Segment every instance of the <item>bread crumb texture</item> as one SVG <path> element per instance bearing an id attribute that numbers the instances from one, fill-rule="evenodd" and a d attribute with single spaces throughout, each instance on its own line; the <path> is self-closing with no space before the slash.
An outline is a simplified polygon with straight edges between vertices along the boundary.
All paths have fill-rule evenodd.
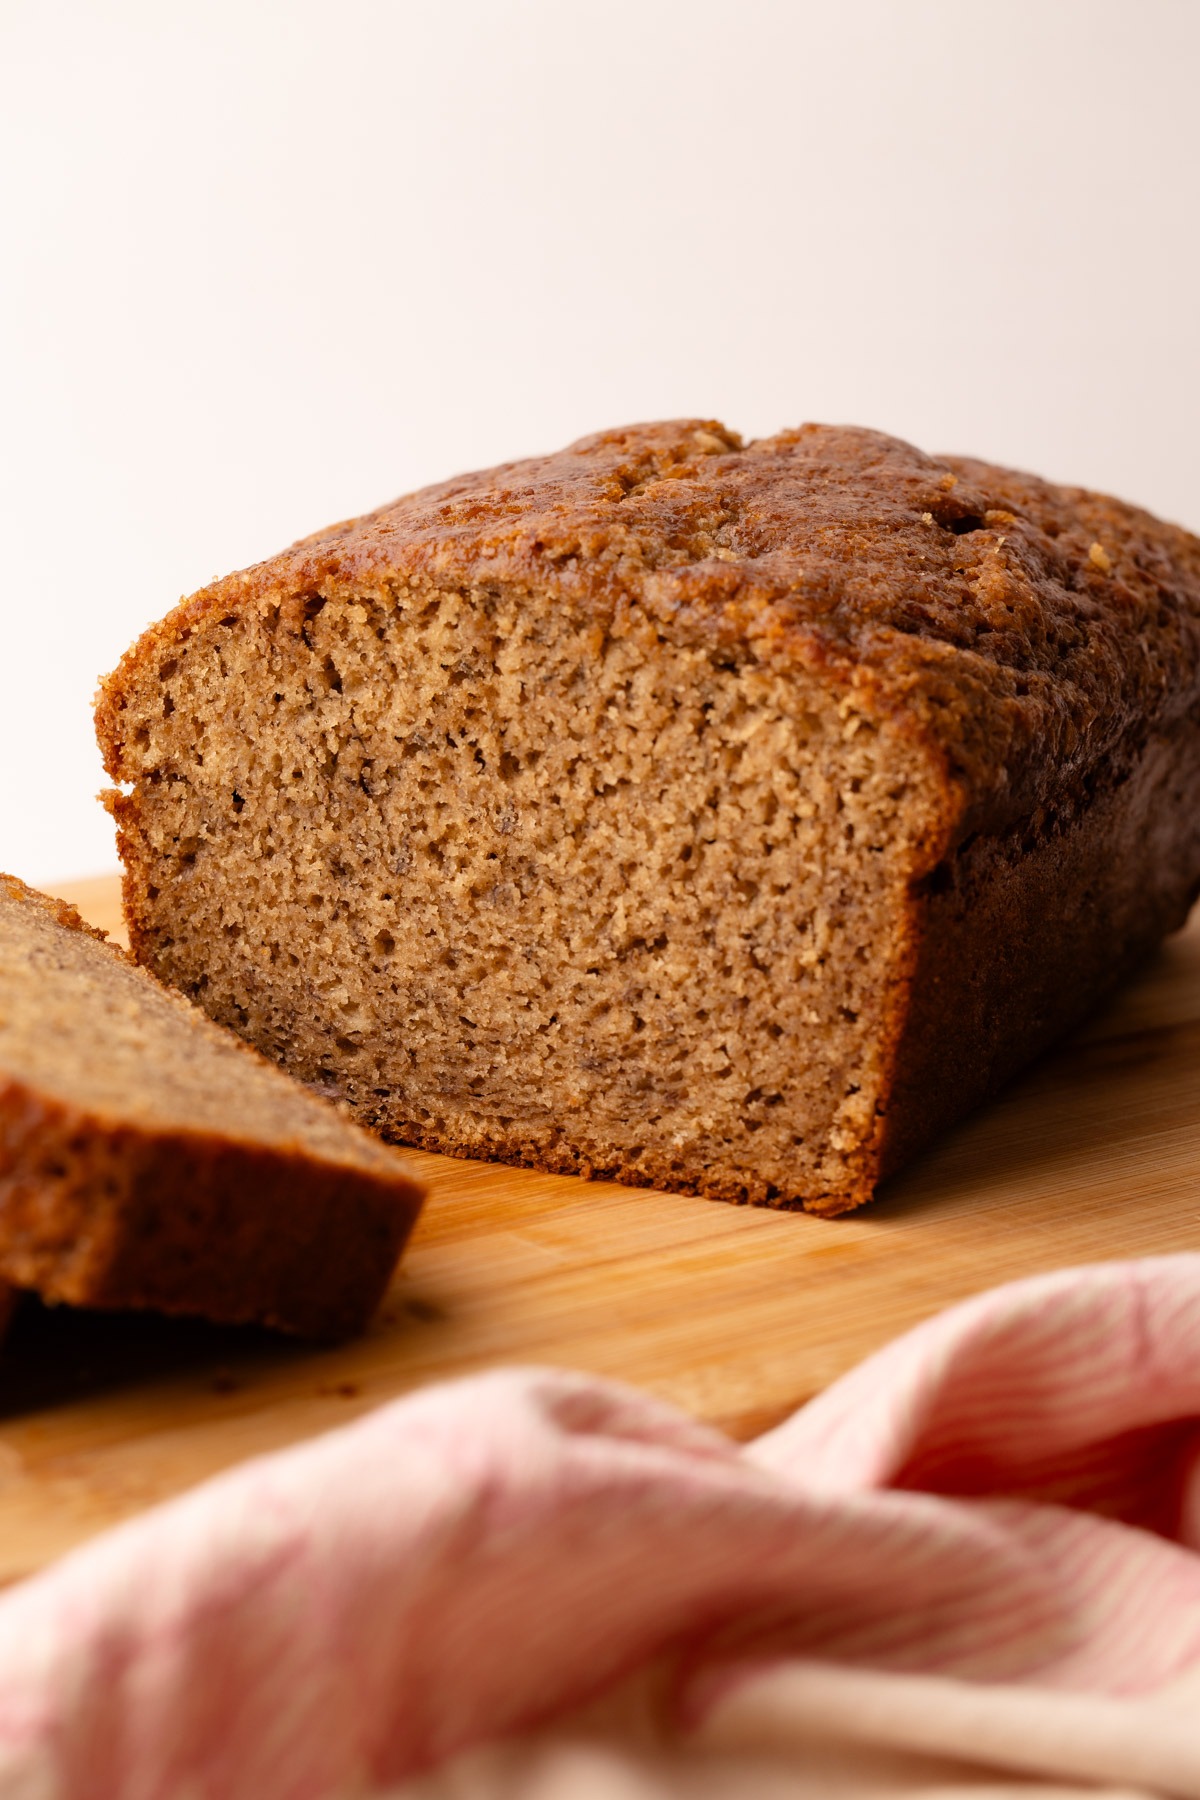
<path id="1" fill-rule="evenodd" d="M 390 1139 L 746 1200 L 840 1211 L 869 1197 L 879 1177 L 1073 1022 L 1184 913 L 1200 872 L 1196 811 L 1200 543 L 1128 505 L 961 458 L 935 459 L 873 431 L 811 426 L 747 445 L 714 421 L 685 421 L 603 433 L 556 455 L 452 480 L 328 531 L 197 594 L 139 640 L 101 690 L 97 728 L 113 780 L 134 954 L 293 1073 L 335 1095 Z"/>

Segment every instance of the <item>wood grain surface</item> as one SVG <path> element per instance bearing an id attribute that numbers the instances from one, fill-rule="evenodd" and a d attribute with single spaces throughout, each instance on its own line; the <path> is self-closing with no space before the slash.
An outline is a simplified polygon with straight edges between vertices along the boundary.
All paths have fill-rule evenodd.
<path id="1" fill-rule="evenodd" d="M 416 1153 L 412 1157 L 431 1193 L 404 1264 L 370 1333 L 348 1347 L 312 1352 L 259 1334 L 142 1317 L 107 1317 L 21 1304 L 0 1362 L 0 1581 L 29 1572 L 96 1531 L 245 1457 L 323 1431 L 420 1384 L 502 1363 L 553 1363 L 635 1382 L 742 1438 L 769 1426 L 872 1349 L 933 1311 L 996 1282 L 1077 1262 L 1200 1248 L 1200 917 L 1196 917 L 1098 1020 L 890 1184 L 872 1208 L 834 1222 Z M 91 921 L 120 934 L 116 879 L 59 885 Z"/>

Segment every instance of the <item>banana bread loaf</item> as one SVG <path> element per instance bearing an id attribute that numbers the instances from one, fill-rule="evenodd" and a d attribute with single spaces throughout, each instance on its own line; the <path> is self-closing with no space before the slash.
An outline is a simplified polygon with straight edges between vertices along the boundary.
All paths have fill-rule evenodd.
<path id="1" fill-rule="evenodd" d="M 91 931 L 73 909 L 0 875 L 0 1278 L 51 1298 L 96 1307 L 144 1307 L 229 1321 L 258 1321 L 315 1338 L 341 1336 L 363 1325 L 381 1296 L 420 1206 L 420 1190 L 399 1156 L 262 1059 Z"/>
<path id="2" fill-rule="evenodd" d="M 341 1095 L 386 1136 L 432 1148 L 835 1214 L 868 1198 L 880 1178 L 1064 1031 L 1185 915 L 1200 878 L 1200 541 L 1126 504 L 957 457 L 936 459 L 870 430 L 808 426 L 749 444 L 714 422 L 688 421 L 609 431 L 553 456 L 452 480 L 327 531 L 198 593 L 142 637 L 101 689 L 97 729 L 112 778 L 134 954 L 294 1073 Z"/>

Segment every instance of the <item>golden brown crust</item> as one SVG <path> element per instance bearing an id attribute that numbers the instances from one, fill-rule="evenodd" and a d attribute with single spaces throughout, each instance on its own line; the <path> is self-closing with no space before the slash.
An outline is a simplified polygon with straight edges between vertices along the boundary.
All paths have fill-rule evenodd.
<path id="1" fill-rule="evenodd" d="M 1200 540 L 1123 502 L 961 458 L 933 459 L 899 440 L 858 428 L 810 425 L 747 444 L 713 421 L 681 421 L 602 432 L 560 453 L 449 480 L 310 537 L 283 554 L 203 589 L 142 637 L 102 688 L 96 719 L 109 773 L 123 779 L 122 695 L 142 664 L 209 619 L 246 608 L 416 580 L 438 587 L 509 584 L 593 614 L 601 626 L 636 609 L 667 634 L 721 642 L 763 660 L 809 664 L 874 692 L 880 705 L 903 713 L 945 759 L 949 832 L 997 831 L 1046 801 L 1081 789 L 1106 758 L 1132 759 L 1149 729 L 1193 705 L 1200 685 Z"/>
<path id="2" fill-rule="evenodd" d="M 1097 791 L 1089 806 L 1067 819 L 1049 813 L 1005 834 L 977 836 L 933 872 L 914 899 L 919 921 L 907 1002 L 894 1042 L 888 1108 L 881 1122 L 878 1177 L 893 1173 L 941 1130 L 1000 1089 L 1012 1076 L 1077 1024 L 1169 934 L 1183 925 L 1200 886 L 1200 720 L 1187 720 L 1151 738 L 1131 774 Z"/>

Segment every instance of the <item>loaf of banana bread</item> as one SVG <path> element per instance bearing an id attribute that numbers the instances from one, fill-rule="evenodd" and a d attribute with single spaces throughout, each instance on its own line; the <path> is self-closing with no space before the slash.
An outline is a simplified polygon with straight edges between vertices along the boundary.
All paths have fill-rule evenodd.
<path id="1" fill-rule="evenodd" d="M 308 1336 L 337 1338 L 363 1326 L 381 1296 L 420 1206 L 421 1191 L 401 1158 L 158 983 L 83 923 L 74 909 L 0 875 L 0 1285 L 36 1289 L 46 1298 L 101 1308 L 142 1307 L 227 1321 L 257 1321 Z"/>
<path id="2" fill-rule="evenodd" d="M 97 727 L 111 777 L 136 957 L 294 1073 L 341 1095 L 387 1137 L 452 1152 L 835 1214 L 868 1198 L 881 1177 L 1072 1025 L 1186 913 L 1200 877 L 1200 541 L 1128 504 L 957 457 L 934 458 L 870 430 L 808 426 L 746 445 L 718 423 L 687 421 L 608 431 L 556 455 L 451 480 L 325 532 L 196 594 L 143 636 L 101 689 Z"/>

